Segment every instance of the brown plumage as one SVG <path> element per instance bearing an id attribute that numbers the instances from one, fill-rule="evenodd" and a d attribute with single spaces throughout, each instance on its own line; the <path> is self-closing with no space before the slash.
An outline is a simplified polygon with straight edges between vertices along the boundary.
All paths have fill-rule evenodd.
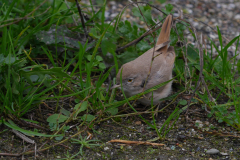
<path id="1" fill-rule="evenodd" d="M 116 84 L 112 88 L 120 88 L 120 74 L 122 69 L 122 84 L 124 92 L 128 98 L 129 97 L 142 92 L 144 86 L 144 90 L 151 88 L 172 78 L 172 71 L 174 64 L 175 57 L 174 48 L 169 45 L 169 40 L 172 23 L 172 15 L 169 15 L 166 19 L 163 25 L 155 47 L 149 50 L 134 60 L 127 63 L 122 66 L 119 71 L 116 78 Z M 171 82 L 162 87 L 154 91 L 153 92 L 153 104 L 158 104 L 160 99 L 166 97 L 170 94 L 172 82 Z M 137 100 L 144 104 L 151 104 L 152 93 L 148 93 L 142 98 Z M 155 50 L 154 55 L 154 59 L 152 65 L 151 64 L 153 52 L 154 48 Z M 151 66 L 151 72 L 148 78 L 147 77 L 149 72 L 150 66 Z"/>

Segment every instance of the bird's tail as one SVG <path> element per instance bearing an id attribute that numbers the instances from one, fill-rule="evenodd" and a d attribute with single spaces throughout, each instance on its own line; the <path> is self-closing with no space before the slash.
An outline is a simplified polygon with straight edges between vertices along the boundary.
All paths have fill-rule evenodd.
<path id="1" fill-rule="evenodd" d="M 161 44 L 169 40 L 171 28 L 172 26 L 172 15 L 168 15 L 166 18 L 166 19 L 163 24 L 162 27 L 161 31 L 156 44 L 157 45 Z"/>

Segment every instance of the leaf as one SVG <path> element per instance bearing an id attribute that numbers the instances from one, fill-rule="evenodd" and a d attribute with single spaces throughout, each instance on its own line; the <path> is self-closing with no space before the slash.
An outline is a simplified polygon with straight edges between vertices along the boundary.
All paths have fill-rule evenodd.
<path id="1" fill-rule="evenodd" d="M 19 59 L 16 57 L 11 57 L 10 58 L 11 54 L 7 54 L 9 55 L 5 58 L 5 63 L 8 64 L 12 64 L 17 60 Z"/>
<path id="2" fill-rule="evenodd" d="M 112 108 L 107 111 L 110 113 L 112 114 L 110 115 L 116 115 L 118 112 L 118 108 Z"/>
<path id="3" fill-rule="evenodd" d="M 57 136 L 59 137 L 55 137 L 55 140 L 59 141 L 63 139 L 63 136 Z"/>
<path id="4" fill-rule="evenodd" d="M 185 100 L 180 100 L 179 103 L 181 105 L 187 105 L 187 101 Z"/>
<path id="5" fill-rule="evenodd" d="M 126 34 L 132 31 L 131 23 L 130 22 L 126 20 L 124 25 L 124 23 L 121 23 L 119 24 L 120 26 L 118 29 L 121 33 Z"/>
<path id="6" fill-rule="evenodd" d="M 240 72 L 240 61 L 238 61 L 237 63 L 237 67 L 239 74 Z"/>
<path id="7" fill-rule="evenodd" d="M 172 4 L 168 4 L 165 6 L 167 13 L 167 14 L 171 13 L 172 9 L 173 9 L 173 5 Z"/>
<path id="8" fill-rule="evenodd" d="M 91 36 L 98 39 L 100 38 L 100 35 L 98 35 L 97 28 L 91 28 L 89 34 Z"/>
<path id="9" fill-rule="evenodd" d="M 98 54 L 96 57 L 96 60 L 100 62 L 101 61 L 104 59 L 100 56 Z"/>
<path id="10" fill-rule="evenodd" d="M 139 50 L 144 52 L 150 49 L 152 47 L 145 41 L 140 41 L 136 46 L 138 50 Z"/>
<path id="11" fill-rule="evenodd" d="M 7 123 L 4 119 L 3 122 L 6 126 L 7 126 L 13 129 L 23 133 L 24 134 L 36 136 L 48 137 L 52 137 L 61 136 L 59 135 L 48 135 L 40 133 L 27 130 L 25 130 L 19 127 L 15 124 L 14 123 L 14 122 L 10 120 L 9 119 Z"/>
<path id="12" fill-rule="evenodd" d="M 104 69 L 106 69 L 106 67 L 104 63 L 99 63 L 99 68 L 103 70 Z"/>
<path id="13" fill-rule="evenodd" d="M 122 55 L 117 55 L 118 59 L 120 60 L 122 64 L 124 64 L 131 61 L 135 59 L 139 56 L 135 51 L 131 52 L 130 50 L 128 51 L 127 51 L 121 54 Z"/>
<path id="14" fill-rule="evenodd" d="M 71 112 L 63 108 L 60 110 L 60 114 L 61 113 L 67 116 L 68 117 L 69 117 L 71 113 L 69 113 Z"/>
<path id="15" fill-rule="evenodd" d="M 179 23 L 177 23 L 176 26 L 178 33 L 178 35 L 182 36 L 184 32 L 184 31 L 186 28 L 187 27 L 183 24 Z M 187 25 L 187 24 L 186 23 L 186 25 Z"/>
<path id="16" fill-rule="evenodd" d="M 154 21 L 152 20 L 152 16 L 151 9 L 147 9 L 146 12 L 145 10 L 143 14 L 146 20 L 147 24 L 153 24 L 154 26 Z"/>
<path id="17" fill-rule="evenodd" d="M 52 123 L 56 123 L 54 124 L 59 123 L 65 122 L 68 118 L 68 117 L 61 114 L 60 115 L 58 114 L 54 114 L 52 115 L 47 118 L 47 122 Z"/>
<path id="18" fill-rule="evenodd" d="M 91 59 L 92 55 L 86 55 L 87 60 L 90 61 L 91 61 Z"/>
<path id="19" fill-rule="evenodd" d="M 156 0 L 162 4 L 166 2 L 168 0 Z"/>
<path id="20" fill-rule="evenodd" d="M 199 58 L 198 49 L 194 48 L 194 46 L 192 45 L 188 45 L 187 52 L 187 56 L 191 58 L 191 59 L 195 61 Z"/>
<path id="21" fill-rule="evenodd" d="M 75 105 L 74 110 L 78 110 L 78 113 L 77 111 L 76 115 L 83 111 L 85 111 L 87 109 L 88 101 L 85 101 L 81 103 Z M 80 106 L 80 110 L 79 108 Z"/>
<path id="22" fill-rule="evenodd" d="M 80 118 L 84 121 L 90 122 L 96 117 L 90 114 L 85 114 Z"/>
<path id="23" fill-rule="evenodd" d="M 139 17 L 141 21 L 145 21 L 145 19 L 148 24 L 152 24 L 153 25 L 154 23 L 152 19 L 151 8 L 150 6 L 139 6 L 139 9 L 138 7 L 134 7 L 132 11 L 134 16 L 135 16 Z M 140 9 L 144 17 L 144 20 L 139 10 Z"/>
<path id="24" fill-rule="evenodd" d="M 69 2 L 77 2 L 74 0 L 66 0 Z M 78 0 L 79 3 L 81 0 Z"/>
<path id="25" fill-rule="evenodd" d="M 108 39 L 104 38 L 101 43 L 101 48 L 103 55 L 106 55 L 108 51 Z"/>

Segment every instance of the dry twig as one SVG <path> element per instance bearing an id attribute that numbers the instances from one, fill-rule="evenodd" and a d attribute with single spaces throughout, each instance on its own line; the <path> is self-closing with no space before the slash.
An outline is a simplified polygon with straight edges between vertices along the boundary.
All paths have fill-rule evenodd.
<path id="1" fill-rule="evenodd" d="M 85 39 L 89 38 L 88 37 L 87 31 L 85 25 L 84 19 L 82 13 L 81 8 L 78 2 L 78 0 L 74 0 L 76 1 L 76 3 L 80 17 L 82 24 L 85 36 Z"/>
<path id="2" fill-rule="evenodd" d="M 146 141 L 131 141 L 125 140 L 115 139 L 107 142 L 110 143 L 121 143 L 130 144 L 145 145 L 159 146 L 163 146 L 166 144 L 157 143 L 153 143 Z"/>

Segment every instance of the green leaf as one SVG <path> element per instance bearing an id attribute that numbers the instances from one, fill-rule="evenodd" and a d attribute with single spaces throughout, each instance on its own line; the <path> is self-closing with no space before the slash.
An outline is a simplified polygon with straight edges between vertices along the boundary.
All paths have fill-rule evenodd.
<path id="1" fill-rule="evenodd" d="M 56 123 L 54 124 L 59 123 L 65 122 L 68 118 L 69 117 L 59 114 L 61 115 L 57 114 L 54 114 L 52 115 L 47 118 L 47 122 L 52 123 Z"/>
<path id="2" fill-rule="evenodd" d="M 153 24 L 154 25 L 155 24 L 153 20 L 152 19 L 152 13 L 151 9 L 147 9 L 146 12 L 145 10 L 143 14 L 146 20 L 147 24 Z"/>
<path id="3" fill-rule="evenodd" d="M 188 45 L 187 52 L 187 56 L 193 60 L 195 61 L 199 58 L 198 49 L 194 48 L 194 46 L 192 45 Z"/>
<path id="4" fill-rule="evenodd" d="M 91 61 L 91 59 L 92 55 L 86 55 L 87 60 L 90 61 Z"/>
<path id="5" fill-rule="evenodd" d="M 156 0 L 162 4 L 166 2 L 168 0 Z"/>
<path id="6" fill-rule="evenodd" d="M 177 22 L 176 26 L 178 33 L 178 35 L 183 36 L 184 31 L 186 28 L 186 26 L 184 24 L 178 23 Z M 187 24 L 186 23 L 186 25 L 187 25 Z"/>
<path id="7" fill-rule="evenodd" d="M 96 117 L 90 114 L 84 114 L 81 118 L 83 121 L 87 120 L 85 121 L 90 122 Z"/>
<path id="8" fill-rule="evenodd" d="M 179 103 L 181 105 L 187 105 L 187 101 L 185 100 L 180 100 Z"/>
<path id="9" fill-rule="evenodd" d="M 3 120 L 3 123 L 7 126 L 13 129 L 23 133 L 24 134 L 36 136 L 48 137 L 52 137 L 61 136 L 59 135 L 48 135 L 40 133 L 27 130 L 25 130 L 19 127 L 15 124 L 14 123 L 13 121 L 9 120 L 7 121 L 9 122 L 7 122 Z"/>
<path id="10" fill-rule="evenodd" d="M 106 69 L 106 67 L 104 63 L 99 63 L 99 68 L 103 70 L 104 69 Z"/>
<path id="11" fill-rule="evenodd" d="M 88 101 L 85 101 L 81 103 L 75 105 L 74 110 L 78 110 L 79 111 L 75 114 L 79 114 L 81 112 L 86 110 L 88 105 Z M 79 107 L 80 107 L 80 108 L 79 109 Z"/>
<path id="12" fill-rule="evenodd" d="M 101 45 L 102 52 L 104 56 L 109 52 L 111 53 L 111 52 L 116 50 L 116 44 L 115 44 L 113 39 L 103 39 Z"/>
<path id="13" fill-rule="evenodd" d="M 89 34 L 91 36 L 95 38 L 99 39 L 100 37 L 97 32 L 97 29 L 95 28 L 91 28 Z"/>
<path id="14" fill-rule="evenodd" d="M 171 13 L 172 9 L 173 9 L 173 5 L 172 4 L 168 4 L 165 6 L 167 13 L 167 14 Z"/>
<path id="15" fill-rule="evenodd" d="M 63 108 L 60 110 L 60 114 L 61 113 L 67 116 L 68 118 L 70 116 L 71 112 Z"/>
<path id="16" fill-rule="evenodd" d="M 112 114 L 110 115 L 116 115 L 118 112 L 118 108 L 112 108 L 107 111 L 110 113 Z"/>
<path id="17" fill-rule="evenodd" d="M 140 41 L 136 46 L 138 50 L 139 50 L 144 52 L 150 49 L 152 47 L 145 41 Z"/>
<path id="18" fill-rule="evenodd" d="M 154 23 L 152 19 L 151 7 L 149 6 L 139 6 L 139 8 L 137 7 L 135 7 L 132 9 L 133 15 L 139 17 L 141 21 L 145 21 L 145 19 L 148 24 L 152 24 L 153 25 Z M 144 17 L 144 20 L 139 10 L 140 9 Z"/>
<path id="19" fill-rule="evenodd" d="M 11 54 L 7 54 L 9 55 L 5 58 L 5 63 L 8 64 L 12 64 L 17 60 L 19 59 L 15 57 L 11 57 L 10 58 Z"/>
<path id="20" fill-rule="evenodd" d="M 55 140 L 59 141 L 63 139 L 63 136 L 57 136 L 59 137 L 55 137 Z"/>
<path id="21" fill-rule="evenodd" d="M 240 72 L 240 61 L 238 61 L 237 63 L 237 67 L 239 74 Z"/>
<path id="22" fill-rule="evenodd" d="M 101 61 L 104 59 L 100 56 L 98 54 L 96 57 L 96 60 L 100 62 Z"/>
<path id="23" fill-rule="evenodd" d="M 137 53 L 137 52 L 129 50 L 130 51 L 127 51 L 121 54 L 122 55 L 117 55 L 118 59 L 120 60 L 122 64 L 124 64 L 131 61 L 135 59 L 139 56 Z"/>
<path id="24" fill-rule="evenodd" d="M 118 30 L 122 33 L 125 34 L 126 34 L 132 31 L 131 23 L 130 22 L 126 20 L 125 23 L 124 25 L 124 23 L 120 23 L 119 26 Z"/>
<path id="25" fill-rule="evenodd" d="M 108 39 L 104 38 L 101 43 L 101 48 L 103 55 L 106 55 L 108 51 Z"/>

